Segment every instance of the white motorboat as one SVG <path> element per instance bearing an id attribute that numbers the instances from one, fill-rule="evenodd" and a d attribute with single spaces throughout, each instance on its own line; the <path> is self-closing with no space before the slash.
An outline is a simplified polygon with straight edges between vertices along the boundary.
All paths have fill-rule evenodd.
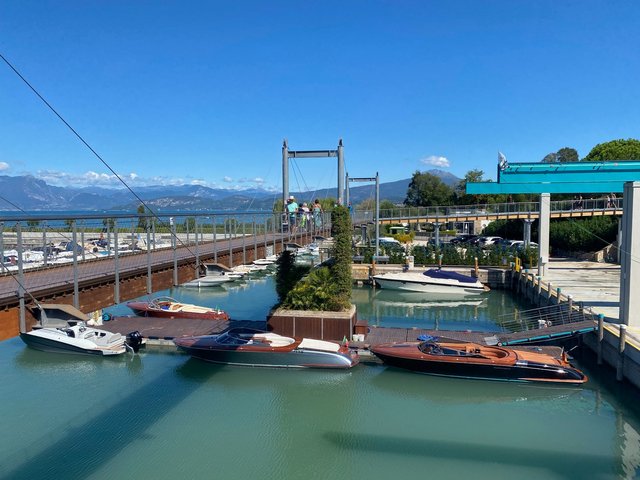
<path id="1" fill-rule="evenodd" d="M 36 313 L 39 317 L 39 325 L 35 326 L 30 332 L 20 333 L 20 338 L 30 347 L 43 351 L 49 352 L 107 356 L 118 355 L 124 353 L 129 349 L 136 353 L 143 341 L 139 332 L 132 332 L 125 336 L 121 334 L 91 327 L 86 324 L 90 318 L 70 305 L 58 304 L 42 304 L 37 306 Z"/>
<path id="2" fill-rule="evenodd" d="M 401 272 L 387 273 L 373 276 L 373 278 L 378 285 L 383 288 L 418 292 L 439 293 L 450 295 L 459 294 L 459 295 L 480 294 L 490 289 L 473 277 L 450 271 L 446 271 L 439 269 L 430 269 L 422 273 L 416 272 Z"/>
<path id="3" fill-rule="evenodd" d="M 230 282 L 234 280 L 232 277 L 224 275 L 207 275 L 193 280 L 185 283 L 180 286 L 184 287 L 195 288 L 212 287 L 219 286 L 225 283 Z"/>
<path id="4" fill-rule="evenodd" d="M 233 280 L 237 280 L 241 279 L 245 276 L 246 272 L 236 271 L 222 264 L 218 263 L 204 263 L 203 266 L 205 269 L 205 276 L 225 276 Z"/>
<path id="5" fill-rule="evenodd" d="M 267 269 L 267 265 L 255 265 L 239 265 L 232 268 L 233 271 L 237 273 L 248 274 L 252 274 L 263 273 Z"/>
<path id="6" fill-rule="evenodd" d="M 269 266 L 275 264 L 276 260 L 277 259 L 266 258 L 262 258 L 264 259 L 257 259 L 252 262 L 254 265 L 263 266 Z"/>

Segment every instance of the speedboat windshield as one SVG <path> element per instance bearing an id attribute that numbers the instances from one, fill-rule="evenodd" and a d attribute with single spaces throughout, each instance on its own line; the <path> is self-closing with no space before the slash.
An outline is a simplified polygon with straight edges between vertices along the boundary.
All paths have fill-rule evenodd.
<path id="1" fill-rule="evenodd" d="M 429 269 L 422 274 L 435 279 L 452 280 L 456 280 L 460 282 L 467 283 L 476 283 L 478 279 L 455 272 L 449 271 L 445 271 L 438 269 Z"/>

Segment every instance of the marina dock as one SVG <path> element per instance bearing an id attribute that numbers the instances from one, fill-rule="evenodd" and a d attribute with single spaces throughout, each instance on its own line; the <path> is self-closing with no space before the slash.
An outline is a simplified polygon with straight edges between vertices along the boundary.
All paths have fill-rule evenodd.
<path id="1" fill-rule="evenodd" d="M 548 265 L 547 272 L 544 278 L 537 277 L 534 273 L 524 270 L 520 272 L 515 280 L 517 286 L 516 290 L 537 305 L 569 303 L 576 311 L 587 310 L 600 317 L 598 328 L 593 334 L 583 335 L 583 343 L 597 354 L 599 364 L 607 364 L 616 370 L 616 378 L 621 381 L 625 379 L 640 388 L 640 327 L 619 324 L 620 284 L 620 265 L 595 262 L 558 259 L 553 259 Z"/>

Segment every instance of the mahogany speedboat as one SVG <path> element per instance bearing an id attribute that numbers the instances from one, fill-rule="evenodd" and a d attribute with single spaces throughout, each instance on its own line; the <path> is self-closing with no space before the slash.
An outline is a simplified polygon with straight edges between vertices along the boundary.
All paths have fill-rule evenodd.
<path id="1" fill-rule="evenodd" d="M 228 314 L 222 310 L 216 308 L 212 308 L 179 302 L 171 297 L 164 296 L 162 297 L 157 297 L 149 301 L 144 301 L 128 302 L 127 305 L 136 315 L 153 317 L 174 318 L 208 319 L 209 320 L 229 320 Z"/>
<path id="2" fill-rule="evenodd" d="M 304 338 L 300 339 L 282 336 L 274 333 L 244 328 L 236 328 L 218 335 L 193 336 L 177 338 L 173 341 L 179 348 L 194 357 L 211 362 L 224 364 L 250 366 L 302 368 L 329 368 L 346 369 L 354 366 L 360 361 L 357 353 L 350 351 L 347 345 L 342 345 L 336 342 Z"/>
<path id="3" fill-rule="evenodd" d="M 565 351 L 558 349 L 562 353 L 559 357 L 543 352 L 541 348 L 510 348 L 484 345 L 452 340 L 439 340 L 432 337 L 420 342 L 390 343 L 371 346 L 370 351 L 380 358 L 386 364 L 427 374 L 469 378 L 527 382 L 538 382 L 568 384 L 581 384 L 587 382 L 587 376 L 569 364 Z"/>

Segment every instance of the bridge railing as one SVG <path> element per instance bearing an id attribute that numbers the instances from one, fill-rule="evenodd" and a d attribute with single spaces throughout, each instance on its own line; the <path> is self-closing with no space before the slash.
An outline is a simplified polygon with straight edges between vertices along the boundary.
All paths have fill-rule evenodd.
<path id="1" fill-rule="evenodd" d="M 116 213 L 98 214 L 34 214 L 20 213 L 0 215 L 0 272 L 5 273 L 22 269 L 49 267 L 66 263 L 104 259 L 125 255 L 138 255 L 153 251 L 185 247 L 197 258 L 199 246 L 206 243 L 216 243 L 216 251 L 232 248 L 231 243 L 233 239 L 242 239 L 243 253 L 246 246 L 266 244 L 279 234 L 280 238 L 294 230 L 286 215 L 260 211 L 240 212 L 164 213 L 160 215 Z M 304 219 L 298 218 L 295 233 L 313 235 L 330 222 L 328 213 L 317 217 L 310 215 Z"/>
<path id="2" fill-rule="evenodd" d="M 445 221 L 453 221 L 460 217 L 497 217 L 501 215 L 531 213 L 537 214 L 540 210 L 540 202 L 510 202 L 506 203 L 461 205 L 422 207 L 401 207 L 390 209 L 380 210 L 380 220 L 389 219 L 418 219 L 422 218 L 441 219 Z M 603 211 L 608 210 L 621 211 L 623 205 L 622 198 L 603 197 L 599 198 L 578 198 L 569 200 L 551 201 L 551 212 L 574 212 L 586 210 L 595 211 Z M 375 218 L 375 211 L 356 209 L 353 213 L 353 223 L 362 223 L 373 222 Z"/>

